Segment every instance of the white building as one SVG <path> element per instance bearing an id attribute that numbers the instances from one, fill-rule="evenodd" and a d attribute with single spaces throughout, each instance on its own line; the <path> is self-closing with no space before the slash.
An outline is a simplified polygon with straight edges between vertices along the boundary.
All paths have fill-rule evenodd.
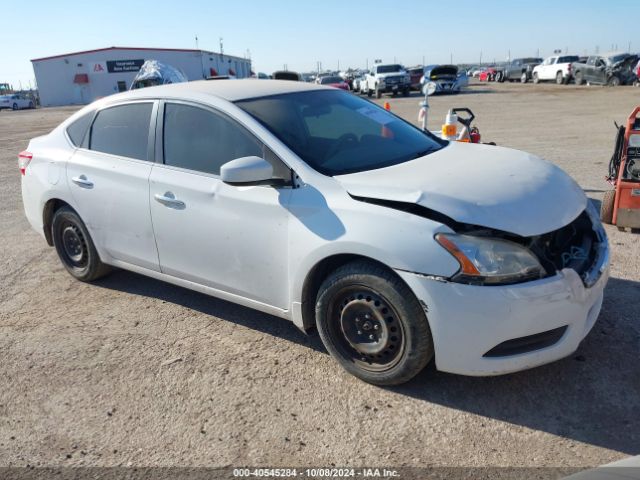
<path id="1" fill-rule="evenodd" d="M 227 75 L 243 78 L 251 76 L 251 63 L 248 59 L 201 50 L 183 49 L 110 47 L 99 49 L 65 54 L 31 60 L 34 70 L 42 106 L 54 106 L 89 103 L 99 98 L 121 91 L 128 90 L 135 75 L 146 60 L 156 60 L 182 70 L 189 80 L 199 80 L 210 76 Z"/>

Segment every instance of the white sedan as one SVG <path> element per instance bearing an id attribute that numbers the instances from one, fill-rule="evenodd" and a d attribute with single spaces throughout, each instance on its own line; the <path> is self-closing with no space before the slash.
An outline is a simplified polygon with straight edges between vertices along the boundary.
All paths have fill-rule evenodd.
<path id="1" fill-rule="evenodd" d="M 22 94 L 8 94 L 0 96 L 0 110 L 5 109 L 17 110 L 30 108 L 28 109 L 36 108 L 32 99 Z"/>
<path id="2" fill-rule="evenodd" d="M 303 331 L 316 327 L 328 351 L 344 368 L 361 379 L 379 385 L 399 384 L 412 378 L 433 359 L 438 370 L 469 375 L 495 375 L 529 368 L 571 355 L 592 328 L 599 313 L 608 276 L 608 242 L 597 214 L 577 184 L 557 167 L 526 153 L 504 148 L 442 141 L 368 101 L 337 89 L 298 82 L 245 80 L 241 81 L 202 81 L 147 88 L 110 96 L 83 108 L 47 135 L 33 139 L 19 157 L 25 213 L 30 223 L 56 250 L 65 269 L 80 281 L 93 281 L 117 266 L 291 320 Z"/>

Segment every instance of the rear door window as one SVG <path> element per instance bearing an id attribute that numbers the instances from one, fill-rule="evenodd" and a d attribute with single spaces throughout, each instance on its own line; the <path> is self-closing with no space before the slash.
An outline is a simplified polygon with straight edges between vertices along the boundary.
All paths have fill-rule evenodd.
<path id="1" fill-rule="evenodd" d="M 139 160 L 148 160 L 148 146 L 150 123 L 153 106 L 152 102 L 121 105 L 107 108 L 99 111 L 91 128 L 89 144 L 89 149 L 96 151 Z"/>

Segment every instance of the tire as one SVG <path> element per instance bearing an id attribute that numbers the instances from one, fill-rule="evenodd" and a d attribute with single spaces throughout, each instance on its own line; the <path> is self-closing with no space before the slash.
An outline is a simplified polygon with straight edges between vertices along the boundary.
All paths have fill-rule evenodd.
<path id="1" fill-rule="evenodd" d="M 321 339 L 329 352 L 345 370 L 366 382 L 381 386 L 405 383 L 424 369 L 434 355 L 434 347 L 428 321 L 420 304 L 408 286 L 392 272 L 383 267 L 369 261 L 358 260 L 338 268 L 321 285 L 316 304 L 316 323 Z"/>
<path id="2" fill-rule="evenodd" d="M 533 82 L 534 84 L 538 84 L 539 82 L 539 78 L 537 72 L 534 72 L 533 75 Z"/>
<path id="3" fill-rule="evenodd" d="M 608 80 L 607 85 L 612 87 L 616 87 L 621 85 L 621 81 L 619 77 L 615 75 L 612 75 Z"/>
<path id="4" fill-rule="evenodd" d="M 582 85 L 584 80 L 583 79 L 583 75 L 581 71 L 577 71 L 574 75 L 574 81 L 576 85 Z"/>
<path id="5" fill-rule="evenodd" d="M 18 110 L 18 106 L 17 103 L 13 103 L 12 108 L 12 110 L 16 111 Z"/>
<path id="6" fill-rule="evenodd" d="M 28 108 L 30 109 L 34 109 L 35 107 L 33 102 L 31 101 L 30 100 Z"/>
<path id="7" fill-rule="evenodd" d="M 406 97 L 410 95 L 410 88 L 407 88 L 403 90 L 403 96 L 405 96 Z"/>
<path id="8" fill-rule="evenodd" d="M 564 76 L 561 70 L 556 74 L 556 83 L 559 85 L 561 85 L 565 83 Z"/>
<path id="9" fill-rule="evenodd" d="M 615 190 L 609 190 L 604 193 L 603 199 L 601 205 L 600 213 L 601 221 L 606 224 L 612 224 L 613 220 L 613 215 L 615 195 Z"/>
<path id="10" fill-rule="evenodd" d="M 66 206 L 57 210 L 54 214 L 51 227 L 54 246 L 63 265 L 70 274 L 78 280 L 88 282 L 98 279 L 111 271 L 110 267 L 101 262 L 89 233 L 84 223 L 74 210 Z"/>
<path id="11" fill-rule="evenodd" d="M 527 83 L 528 79 L 528 77 L 526 72 L 523 72 L 520 78 L 520 82 L 523 83 Z"/>
<path id="12" fill-rule="evenodd" d="M 382 94 L 378 87 L 377 86 L 375 92 L 375 96 L 377 99 L 381 98 Z"/>
<path id="13" fill-rule="evenodd" d="M 366 93 L 369 98 L 372 96 L 372 91 L 367 87 Z"/>

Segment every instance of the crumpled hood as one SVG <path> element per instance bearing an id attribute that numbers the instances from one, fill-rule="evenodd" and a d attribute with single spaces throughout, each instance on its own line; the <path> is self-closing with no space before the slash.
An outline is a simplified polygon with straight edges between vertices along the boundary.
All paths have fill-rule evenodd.
<path id="1" fill-rule="evenodd" d="M 576 182 L 558 167 L 531 154 L 502 147 L 451 142 L 447 147 L 426 156 L 394 166 L 358 173 L 336 176 L 336 180 L 353 196 L 418 204 L 443 214 L 458 222 L 492 228 L 524 236 L 538 235 L 559 229 L 572 221 L 586 208 L 587 198 Z"/>
<path id="2" fill-rule="evenodd" d="M 432 68 L 429 72 L 427 72 L 428 77 L 432 80 L 437 80 L 443 78 L 457 78 L 458 70 L 457 66 L 451 65 L 441 65 Z"/>

